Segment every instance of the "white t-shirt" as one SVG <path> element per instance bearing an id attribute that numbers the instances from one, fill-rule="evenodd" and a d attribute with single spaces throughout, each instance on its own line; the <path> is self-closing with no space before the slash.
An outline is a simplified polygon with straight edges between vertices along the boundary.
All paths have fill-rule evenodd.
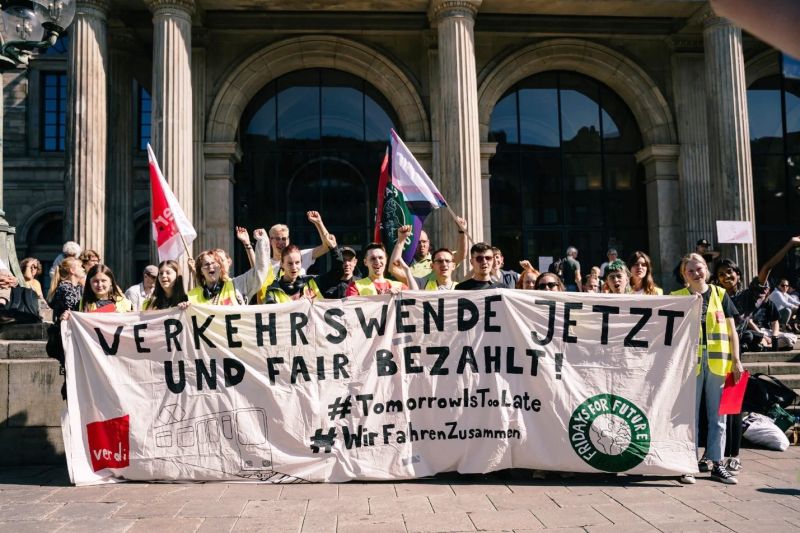
<path id="1" fill-rule="evenodd" d="M 315 261 L 313 254 L 314 248 L 301 250 L 301 269 L 300 274 L 301 276 L 306 275 L 306 271 Z M 281 269 L 280 260 L 276 260 L 270 257 L 270 261 L 272 265 L 273 271 L 277 277 Z"/>

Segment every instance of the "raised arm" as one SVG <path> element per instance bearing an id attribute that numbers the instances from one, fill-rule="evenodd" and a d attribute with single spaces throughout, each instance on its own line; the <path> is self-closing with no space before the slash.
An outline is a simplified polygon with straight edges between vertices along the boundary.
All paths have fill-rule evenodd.
<path id="1" fill-rule="evenodd" d="M 248 232 L 246 228 L 237 226 L 235 227 L 237 240 L 241 242 L 245 249 L 248 260 L 251 268 L 255 266 L 255 256 L 254 249 L 250 241 L 250 237 Z"/>
<path id="2" fill-rule="evenodd" d="M 457 247 L 456 251 L 453 257 L 454 264 L 454 268 L 458 266 L 465 259 L 468 243 L 466 231 L 467 229 L 467 223 L 465 219 L 457 216 L 455 221 L 458 228 L 459 233 Z"/>
<path id="3" fill-rule="evenodd" d="M 406 272 L 398 265 L 397 261 L 402 258 L 402 254 L 408 237 L 412 232 L 412 225 L 404 225 L 397 229 L 397 239 L 388 262 L 389 270 L 390 274 L 396 279 L 409 285 Z"/>
<path id="4" fill-rule="evenodd" d="M 328 245 L 328 241 L 327 237 L 329 233 L 324 225 L 320 213 L 316 211 L 308 211 L 307 214 L 308 221 L 312 223 L 316 228 L 319 234 L 321 244 L 314 248 L 312 255 L 313 259 L 316 259 L 328 253 L 330 249 Z"/>
<path id="5" fill-rule="evenodd" d="M 791 248 L 798 246 L 800 246 L 800 236 L 795 236 L 790 239 L 783 247 L 762 266 L 758 273 L 759 282 L 763 285 L 767 280 L 772 269 L 781 261 Z"/>
<path id="6" fill-rule="evenodd" d="M 415 278 L 413 275 L 409 266 L 403 259 L 402 257 L 398 257 L 391 265 L 394 270 L 399 270 L 403 275 L 406 281 L 405 282 L 409 290 L 419 290 L 419 288 Z"/>
<path id="7" fill-rule="evenodd" d="M 236 289 L 249 300 L 254 295 L 258 292 L 266 279 L 272 266 L 269 261 L 268 238 L 267 232 L 262 228 L 254 230 L 253 235 L 256 240 L 255 251 L 255 265 L 245 273 L 233 279 Z"/>

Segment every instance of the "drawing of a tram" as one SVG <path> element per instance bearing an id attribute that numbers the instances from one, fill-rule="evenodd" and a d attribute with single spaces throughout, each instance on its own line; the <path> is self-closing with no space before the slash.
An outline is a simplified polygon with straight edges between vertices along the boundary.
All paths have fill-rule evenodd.
<path id="1" fill-rule="evenodd" d="M 153 428 L 153 435 L 158 458 L 190 465 L 239 477 L 280 482 L 303 482 L 298 479 L 273 471 L 272 452 L 268 442 L 268 432 L 266 414 L 263 408 L 246 408 L 206 414 L 184 419 L 178 403 L 163 407 Z"/>

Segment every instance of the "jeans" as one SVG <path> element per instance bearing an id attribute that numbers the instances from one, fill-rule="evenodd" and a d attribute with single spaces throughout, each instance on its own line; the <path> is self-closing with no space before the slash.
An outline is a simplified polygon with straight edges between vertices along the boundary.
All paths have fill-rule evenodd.
<path id="1" fill-rule="evenodd" d="M 708 421 L 707 430 L 707 444 L 705 450 L 706 457 L 714 462 L 722 462 L 726 433 L 726 416 L 718 414 L 725 377 L 714 375 L 709 369 L 707 351 L 704 347 L 699 376 L 697 376 L 696 407 L 697 423 L 695 436 L 699 436 L 699 427 L 701 400 L 703 396 Z"/>

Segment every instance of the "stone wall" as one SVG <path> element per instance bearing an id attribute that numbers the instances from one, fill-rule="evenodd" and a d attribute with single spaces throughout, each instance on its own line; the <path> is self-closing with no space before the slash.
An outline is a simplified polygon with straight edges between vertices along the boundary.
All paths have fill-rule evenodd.
<path id="1" fill-rule="evenodd" d="M 0 340 L 0 466 L 47 464 L 64 464 L 64 450 L 60 422 L 61 411 L 65 405 L 61 398 L 60 392 L 64 377 L 59 374 L 59 363 L 47 357 L 44 349 L 45 340 L 17 341 Z"/>

